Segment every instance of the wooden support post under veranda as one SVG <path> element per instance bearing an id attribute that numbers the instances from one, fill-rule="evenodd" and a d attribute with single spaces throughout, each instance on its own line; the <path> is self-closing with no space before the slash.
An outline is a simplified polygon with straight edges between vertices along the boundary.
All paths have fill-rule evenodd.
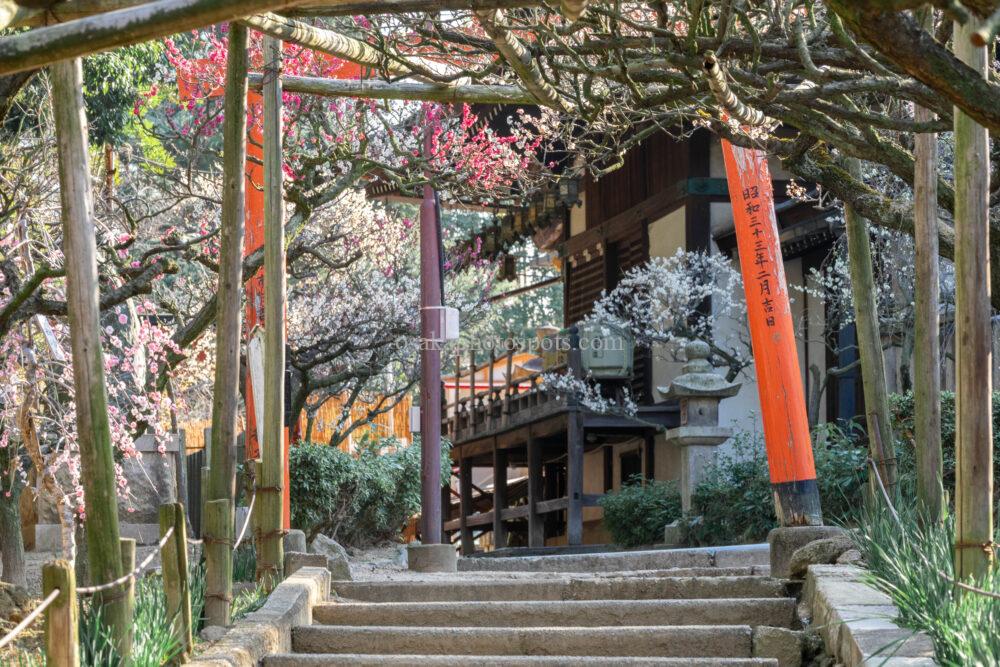
<path id="1" fill-rule="evenodd" d="M 209 525 L 208 502 L 227 501 L 227 516 L 234 515 L 237 420 L 239 405 L 239 388 L 241 323 L 242 253 L 244 233 L 247 95 L 247 28 L 235 23 L 230 28 L 224 105 L 223 150 L 223 181 L 216 328 L 216 361 L 213 394 L 211 439 L 208 444 L 209 475 L 203 515 L 203 535 L 218 543 L 218 548 L 206 548 L 206 586 L 212 586 L 207 592 L 205 607 L 206 624 L 228 626 L 230 619 L 233 519 L 229 518 L 220 525 Z"/>
<path id="2" fill-rule="evenodd" d="M 992 398 L 992 342 L 989 246 L 989 139 L 987 130 L 956 107 L 954 111 L 955 255 L 956 293 L 956 418 L 955 573 L 959 580 L 986 575 L 993 559 Z M 954 30 L 955 54 L 965 63 L 987 77 L 988 49 L 972 45 L 971 38 L 978 26 L 976 21 L 970 20 L 963 24 L 956 22 Z"/>
<path id="3" fill-rule="evenodd" d="M 281 83 L 282 41 L 269 36 L 263 36 L 263 78 L 264 224 L 265 341 L 264 346 L 264 415 L 262 453 L 262 478 L 258 486 L 261 531 L 258 536 L 257 577 L 269 590 L 282 579 L 283 559 L 283 495 L 289 491 L 284 487 L 284 421 L 285 335 L 286 279 L 283 194 L 282 187 L 282 88 Z"/>
<path id="4" fill-rule="evenodd" d="M 83 97 L 82 61 L 75 59 L 56 63 L 50 69 L 53 114 L 56 127 L 66 280 L 66 295 L 72 354 L 77 434 L 87 519 L 85 524 L 90 573 L 95 585 L 117 580 L 123 575 L 114 464 L 108 413 L 108 401 L 100 333 L 96 245 L 86 119 Z M 103 606 L 103 616 L 116 645 L 120 647 L 131 626 L 132 596 L 114 587 L 107 596 L 95 595 L 95 603 Z"/>

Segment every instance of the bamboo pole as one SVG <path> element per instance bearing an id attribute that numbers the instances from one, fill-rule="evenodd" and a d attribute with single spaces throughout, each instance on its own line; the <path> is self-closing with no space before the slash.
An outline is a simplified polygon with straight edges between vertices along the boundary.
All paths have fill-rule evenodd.
<path id="1" fill-rule="evenodd" d="M 232 568 L 233 522 L 231 518 L 231 502 L 227 499 L 218 499 L 205 502 L 202 520 L 203 526 L 202 537 L 206 568 L 204 613 L 206 620 L 206 625 L 227 626 L 230 620 L 232 594 Z"/>
<path id="2" fill-rule="evenodd" d="M 169 503 L 161 506 L 159 510 L 159 524 L 161 540 L 172 527 L 173 533 L 164 545 L 161 554 L 161 568 L 166 601 L 167 618 L 171 620 L 173 636 L 180 647 L 180 651 L 174 658 L 174 663 L 183 663 L 190 655 L 193 647 L 191 598 L 188 577 L 188 562 L 186 529 L 184 507 L 182 503 Z"/>
<path id="3" fill-rule="evenodd" d="M 66 280 L 66 295 L 72 352 L 77 434 L 87 519 L 85 526 L 91 578 L 97 584 L 115 580 L 123 574 L 119 543 L 120 538 L 113 456 L 107 408 L 107 393 L 104 376 L 104 364 L 100 338 L 96 248 L 85 110 L 82 95 L 82 63 L 78 59 L 54 64 L 51 69 L 52 102 L 57 138 Z M 116 642 L 124 635 L 131 623 L 129 598 L 119 597 L 103 602 L 104 617 Z M 94 602 L 103 604 L 99 596 Z"/>
<path id="4" fill-rule="evenodd" d="M 263 97 L 264 200 L 264 277 L 265 299 L 264 389 L 263 468 L 261 507 L 261 548 L 257 555 L 257 577 L 269 589 L 281 582 L 283 565 L 282 515 L 284 487 L 283 452 L 285 341 L 286 282 L 283 196 L 282 191 L 282 86 L 281 80 L 282 42 L 266 34 L 263 39 L 264 76 Z"/>
<path id="5" fill-rule="evenodd" d="M 45 646 L 46 666 L 51 667 L 80 667 L 80 656 L 78 634 L 78 608 L 74 567 L 66 560 L 57 560 L 43 564 L 42 570 L 42 585 L 43 599 L 48 597 L 55 589 L 61 592 L 45 611 Z"/>
<path id="6" fill-rule="evenodd" d="M 848 245 L 848 259 L 854 306 L 856 334 L 861 366 L 866 413 L 866 420 L 872 458 L 876 464 L 883 481 L 890 490 L 895 487 L 897 477 L 893 435 L 891 425 L 878 314 L 870 240 L 866 222 L 851 206 L 845 206 L 845 222 Z M 856 176 L 860 176 L 860 162 L 850 158 L 847 168 Z"/>
<path id="7" fill-rule="evenodd" d="M 157 0 L 129 8 L 78 19 L 60 24 L 37 28 L 16 35 L 0 38 L 0 74 L 8 74 L 47 66 L 60 61 L 139 43 L 265 11 L 287 8 L 299 3 L 295 0 Z"/>
<path id="8" fill-rule="evenodd" d="M 914 206 L 915 282 L 914 371 L 914 432 L 917 473 L 917 497 L 923 511 L 934 520 L 940 519 L 943 511 L 943 474 L 941 437 L 939 307 L 940 300 L 937 189 L 938 167 L 937 134 L 933 133 L 915 134 Z M 914 117 L 917 122 L 933 121 L 936 114 L 915 104 Z M 924 7 L 924 27 L 933 27 L 933 9 Z"/>
<path id="9" fill-rule="evenodd" d="M 235 23 L 230 27 L 224 107 L 223 154 L 223 180 L 216 330 L 216 361 L 213 392 L 211 437 L 208 454 L 209 464 L 208 487 L 204 495 L 203 526 L 207 526 L 208 504 L 213 501 L 225 500 L 229 516 L 226 536 L 232 531 L 235 504 L 237 420 L 239 407 L 239 376 L 240 370 L 242 259 L 244 236 L 245 178 L 246 158 L 247 28 Z M 223 586 L 220 579 L 231 576 L 231 542 L 216 544 L 217 556 L 206 560 L 206 578 L 221 588 L 214 593 L 225 596 L 231 595 L 231 580 Z M 208 625 L 229 625 L 229 604 L 227 600 L 216 599 L 205 606 Z M 222 525 L 213 526 L 213 537 L 223 539 Z"/>
<path id="10" fill-rule="evenodd" d="M 329 97 L 346 97 L 368 99 L 392 99 L 433 101 L 445 103 L 520 104 L 538 104 L 531 96 L 518 86 L 473 84 L 453 85 L 404 81 L 391 83 L 377 80 L 365 80 L 359 81 L 297 76 L 283 76 L 283 86 L 286 91 Z M 250 74 L 250 86 L 258 90 L 262 85 L 262 74 Z"/>
<path id="11" fill-rule="evenodd" d="M 956 352 L 956 503 L 955 569 L 958 580 L 982 576 L 989 570 L 992 557 L 993 522 L 992 509 L 992 379 L 989 265 L 989 132 L 957 107 L 954 111 L 955 196 Z M 970 20 L 963 24 L 956 22 L 953 42 L 956 56 L 983 76 L 987 75 L 987 48 L 973 45 L 970 41 L 978 22 Z"/>

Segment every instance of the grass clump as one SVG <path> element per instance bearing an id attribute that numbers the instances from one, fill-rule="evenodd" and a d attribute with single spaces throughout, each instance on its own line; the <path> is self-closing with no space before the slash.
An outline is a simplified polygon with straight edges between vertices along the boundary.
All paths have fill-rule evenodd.
<path id="1" fill-rule="evenodd" d="M 954 579 L 954 521 L 950 516 L 943 522 L 926 521 L 909 504 L 897 503 L 899 521 L 883 503 L 865 508 L 858 518 L 854 538 L 868 565 L 867 576 L 871 584 L 891 597 L 900 614 L 898 622 L 907 627 L 926 632 L 933 640 L 938 661 L 945 665 L 959 666 L 1000 664 L 1000 600 L 959 589 L 947 578 Z M 1000 578 L 995 570 L 982 581 L 965 582 L 1000 595 Z M 893 645 L 884 649 L 885 657 L 892 657 Z"/>

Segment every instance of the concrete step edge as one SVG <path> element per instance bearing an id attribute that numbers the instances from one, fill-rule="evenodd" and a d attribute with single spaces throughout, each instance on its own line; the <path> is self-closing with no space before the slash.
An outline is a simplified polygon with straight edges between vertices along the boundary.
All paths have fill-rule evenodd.
<path id="1" fill-rule="evenodd" d="M 330 594 L 340 598 L 373 602 L 406 601 L 517 600 L 590 599 L 682 599 L 732 597 L 787 597 L 786 586 L 783 581 L 760 576 L 723 576 L 719 577 L 651 577 L 647 578 L 613 577 L 591 578 L 556 577 L 550 579 L 524 580 L 515 579 L 474 581 L 456 580 L 415 580 L 352 582 L 332 582 Z"/>
<path id="2" fill-rule="evenodd" d="M 630 665 L 638 665 L 668 667 L 778 667 L 778 661 L 770 658 L 675 658 L 608 656 L 512 656 L 508 655 L 480 656 L 453 656 L 414 654 L 279 654 L 266 657 L 263 662 L 263 667 L 339 667 L 343 665 L 358 667 L 375 667 L 383 665 L 418 665 L 425 667 L 529 667 L 542 664 L 548 667 L 572 667 L 576 665 L 600 665 L 610 667 L 626 667 Z"/>
<path id="3" fill-rule="evenodd" d="M 654 657 L 720 657 L 743 658 L 752 656 L 751 638 L 752 630 L 749 625 L 540 627 L 534 628 L 480 627 L 335 626 L 314 625 L 292 628 L 292 649 L 301 653 L 359 653 L 375 645 L 385 654 L 478 655 L 596 655 Z"/>
<path id="4" fill-rule="evenodd" d="M 377 625 L 489 627 L 499 618 L 508 619 L 507 624 L 516 627 L 561 626 L 736 625 L 791 627 L 795 624 L 795 600 L 791 598 L 766 598 L 725 598 L 625 600 L 469 601 L 393 602 L 337 602 L 321 604 L 313 609 L 313 623 L 328 625 Z"/>

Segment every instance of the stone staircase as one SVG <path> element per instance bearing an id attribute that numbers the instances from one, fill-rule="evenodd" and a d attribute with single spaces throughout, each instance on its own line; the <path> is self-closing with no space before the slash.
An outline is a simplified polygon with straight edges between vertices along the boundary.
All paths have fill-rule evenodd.
<path id="1" fill-rule="evenodd" d="M 313 609 L 313 625 L 292 628 L 292 654 L 270 656 L 262 663 L 267 667 L 358 665 L 587 665 L 761 666 L 798 667 L 796 652 L 801 653 L 794 598 L 789 596 L 785 582 L 767 577 L 767 550 L 757 547 L 741 550 L 673 550 L 556 556 L 461 559 L 459 572 L 448 574 L 392 573 L 390 580 L 332 582 L 331 601 Z"/>

